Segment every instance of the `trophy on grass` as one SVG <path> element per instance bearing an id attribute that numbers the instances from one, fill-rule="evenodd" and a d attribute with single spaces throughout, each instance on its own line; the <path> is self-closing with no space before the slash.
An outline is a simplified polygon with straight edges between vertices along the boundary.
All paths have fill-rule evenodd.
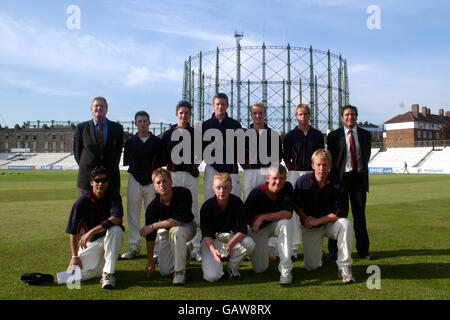
<path id="1" fill-rule="evenodd" d="M 230 240 L 232 236 L 232 232 L 230 231 L 231 232 L 216 233 L 216 238 L 222 245 L 221 249 L 220 250 L 221 255 L 220 256 L 220 260 L 223 262 L 227 262 L 229 261 L 231 257 L 229 255 L 227 258 L 227 248 L 225 244 L 227 244 Z"/>

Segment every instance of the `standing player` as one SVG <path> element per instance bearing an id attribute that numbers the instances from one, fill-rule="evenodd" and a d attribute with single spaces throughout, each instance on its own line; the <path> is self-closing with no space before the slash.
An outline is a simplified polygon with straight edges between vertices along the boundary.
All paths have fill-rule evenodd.
<path id="1" fill-rule="evenodd" d="M 226 111 L 229 105 L 227 95 L 223 93 L 219 93 L 214 96 L 212 105 L 214 112 L 211 118 L 202 123 L 202 133 L 205 138 L 205 133 L 210 129 L 219 129 L 222 135 L 223 146 L 223 155 L 221 163 L 214 162 L 214 163 L 206 165 L 204 175 L 204 199 L 205 201 L 214 196 L 214 193 L 212 189 L 212 182 L 215 175 L 220 172 L 225 172 L 230 175 L 232 182 L 232 193 L 240 198 L 241 194 L 241 189 L 238 165 L 236 158 L 236 153 L 233 163 L 226 163 L 226 156 L 227 152 L 226 147 L 226 130 L 230 129 L 234 130 L 242 128 L 239 122 L 229 117 Z M 203 151 L 210 144 L 208 143 L 203 143 Z"/>
<path id="2" fill-rule="evenodd" d="M 200 248 L 200 243 L 201 237 L 199 225 L 198 191 L 198 175 L 199 177 L 198 165 L 194 163 L 194 128 L 190 126 L 189 122 L 192 112 L 192 107 L 190 103 L 186 101 L 180 101 L 176 107 L 177 124 L 173 125 L 170 129 L 164 132 L 161 139 L 164 141 L 167 153 L 166 157 L 168 162 L 167 169 L 171 172 L 172 182 L 172 186 L 181 186 L 185 187 L 191 191 L 193 201 L 192 208 L 197 226 L 197 230 L 196 235 L 191 242 L 193 248 L 190 256 L 197 261 L 201 261 Z M 186 163 L 182 162 L 178 164 L 175 164 L 172 158 L 172 152 L 173 148 L 183 141 L 184 136 L 190 137 L 191 153 L 189 157 L 190 161 Z M 171 137 L 175 131 L 183 137 L 181 139 Z M 183 155 L 177 155 L 176 156 L 182 159 Z"/>
<path id="3" fill-rule="evenodd" d="M 295 109 L 295 114 L 298 124 L 295 128 L 286 134 L 283 141 L 284 155 L 284 161 L 289 171 L 288 180 L 294 186 L 299 177 L 305 174 L 312 172 L 311 161 L 311 156 L 317 149 L 324 148 L 324 136 L 320 131 L 312 127 L 309 123 L 311 115 L 311 110 L 306 104 L 300 104 Z M 293 252 L 292 253 L 293 257 L 297 258 L 297 251 L 301 241 L 301 236 L 299 226 L 299 220 L 297 215 L 293 215 L 294 231 L 292 247 Z"/>
<path id="4" fill-rule="evenodd" d="M 246 164 L 242 166 L 244 167 L 243 180 L 243 188 L 244 202 L 253 188 L 260 185 L 266 181 L 267 175 L 267 168 L 275 164 L 270 162 L 263 164 L 259 156 L 261 147 L 264 142 L 266 145 L 264 149 L 267 150 L 267 155 L 271 156 L 273 152 L 277 152 L 274 158 L 276 158 L 278 164 L 281 163 L 282 151 L 282 144 L 281 137 L 274 131 L 269 128 L 265 122 L 266 115 L 267 115 L 266 107 L 263 103 L 257 102 L 252 104 L 251 109 L 251 115 L 253 122 L 248 130 L 255 130 L 257 140 L 255 151 L 257 155 L 252 155 L 250 152 L 249 140 L 246 145 L 247 155 Z M 272 148 L 271 141 L 271 134 L 277 134 L 279 141 L 278 150 Z M 253 157 L 258 161 L 254 164 L 250 164 L 249 159 Z M 267 135 L 267 139 L 262 140 L 263 133 Z"/>
<path id="5" fill-rule="evenodd" d="M 348 190 L 352 210 L 354 231 L 356 240 L 356 248 L 360 257 L 371 261 L 373 258 L 369 251 L 369 238 L 366 226 L 366 220 L 365 211 L 367 195 L 366 194 L 369 190 L 368 163 L 370 159 L 371 149 L 371 139 L 370 132 L 356 126 L 358 112 L 356 107 L 351 105 L 347 105 L 342 108 L 341 117 L 344 126 L 329 133 L 327 139 L 328 149 L 332 155 L 333 165 L 332 172 L 337 176 L 343 180 Z M 330 239 L 328 245 L 330 258 L 337 258 L 337 252 L 336 241 Z"/>
<path id="6" fill-rule="evenodd" d="M 130 173 L 128 180 L 127 197 L 127 218 L 129 231 L 128 233 L 129 249 L 120 257 L 123 259 L 131 259 L 140 253 L 141 247 L 141 237 L 139 233 L 141 226 L 140 222 L 142 206 L 142 202 L 144 202 L 144 211 L 155 196 L 155 191 L 152 181 L 151 174 L 153 170 L 164 165 L 164 145 L 161 139 L 149 132 L 150 121 L 148 113 L 144 111 L 140 111 L 135 114 L 135 122 L 138 132 L 127 140 L 125 144 L 123 162 L 124 166 L 129 166 L 128 172 Z"/>

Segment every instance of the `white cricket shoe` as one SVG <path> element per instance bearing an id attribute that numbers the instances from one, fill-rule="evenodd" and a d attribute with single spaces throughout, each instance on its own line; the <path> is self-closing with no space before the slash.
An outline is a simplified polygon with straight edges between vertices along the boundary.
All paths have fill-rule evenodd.
<path id="1" fill-rule="evenodd" d="M 291 284 L 293 280 L 293 276 L 292 276 L 291 272 L 286 272 L 288 273 L 281 273 L 279 282 L 281 285 L 286 285 Z"/>
<path id="2" fill-rule="evenodd" d="M 181 271 L 178 271 L 174 273 L 173 284 L 176 285 L 180 285 L 185 284 L 186 277 L 185 272 L 185 270 Z"/>
<path id="3" fill-rule="evenodd" d="M 117 281 L 114 275 L 115 274 L 103 272 L 102 277 L 100 281 L 101 284 L 103 289 L 112 289 L 116 287 L 116 283 Z"/>
<path id="4" fill-rule="evenodd" d="M 355 281 L 355 279 L 352 274 L 351 270 L 351 266 L 345 266 L 340 270 L 338 272 L 338 278 L 343 279 L 341 280 L 345 283 L 354 283 Z"/>
<path id="5" fill-rule="evenodd" d="M 124 259 L 132 259 L 136 257 L 139 253 L 140 252 L 134 249 L 135 248 L 130 247 L 125 253 L 121 255 L 121 258 Z"/>

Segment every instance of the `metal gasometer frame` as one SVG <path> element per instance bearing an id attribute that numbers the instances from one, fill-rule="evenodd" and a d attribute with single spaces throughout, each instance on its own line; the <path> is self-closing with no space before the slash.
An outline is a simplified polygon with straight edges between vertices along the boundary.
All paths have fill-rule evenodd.
<path id="1" fill-rule="evenodd" d="M 267 107 L 267 122 L 270 127 L 281 133 L 285 133 L 294 128 L 297 124 L 294 114 L 294 107 L 301 103 L 307 104 L 311 109 L 311 125 L 323 132 L 334 129 L 341 125 L 340 111 L 343 106 L 349 103 L 349 92 L 347 66 L 346 60 L 339 55 L 326 51 L 302 47 L 288 46 L 268 46 L 264 43 L 260 46 L 240 46 L 241 35 L 237 35 L 236 47 L 200 52 L 196 56 L 191 56 L 184 62 L 184 73 L 182 99 L 190 102 L 194 108 L 191 123 L 201 122 L 210 117 L 212 113 L 212 99 L 216 93 L 223 92 L 229 96 L 229 116 L 239 121 L 243 127 L 248 127 L 252 121 L 250 115 L 250 108 L 251 104 L 258 101 L 264 103 Z"/>

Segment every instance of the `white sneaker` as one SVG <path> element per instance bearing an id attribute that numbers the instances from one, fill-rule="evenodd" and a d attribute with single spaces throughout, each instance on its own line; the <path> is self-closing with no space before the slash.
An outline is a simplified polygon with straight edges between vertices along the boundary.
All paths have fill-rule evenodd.
<path id="1" fill-rule="evenodd" d="M 191 260 L 196 260 L 194 261 L 201 262 L 202 260 L 202 258 L 199 250 L 195 250 L 195 249 L 191 251 L 191 255 L 190 256 Z"/>
<path id="2" fill-rule="evenodd" d="M 174 285 L 178 285 L 185 284 L 186 277 L 184 269 L 183 271 L 178 271 L 174 273 L 173 283 Z"/>
<path id="3" fill-rule="evenodd" d="M 281 285 L 286 285 L 291 284 L 293 280 L 293 276 L 292 276 L 291 272 L 287 272 L 289 273 L 281 273 L 279 282 Z"/>
<path id="4" fill-rule="evenodd" d="M 338 278 L 343 279 L 341 280 L 345 283 L 354 283 L 355 281 L 355 279 L 352 274 L 351 270 L 351 266 L 345 266 L 340 270 L 338 270 Z"/>
<path id="5" fill-rule="evenodd" d="M 107 273 L 103 272 L 100 282 L 102 284 L 102 288 L 107 289 L 112 289 L 116 287 L 116 283 L 117 281 L 113 273 Z"/>
<path id="6" fill-rule="evenodd" d="M 138 255 L 140 250 L 138 251 L 131 247 L 125 252 L 125 253 L 121 255 L 121 258 L 124 259 L 132 259 Z"/>

